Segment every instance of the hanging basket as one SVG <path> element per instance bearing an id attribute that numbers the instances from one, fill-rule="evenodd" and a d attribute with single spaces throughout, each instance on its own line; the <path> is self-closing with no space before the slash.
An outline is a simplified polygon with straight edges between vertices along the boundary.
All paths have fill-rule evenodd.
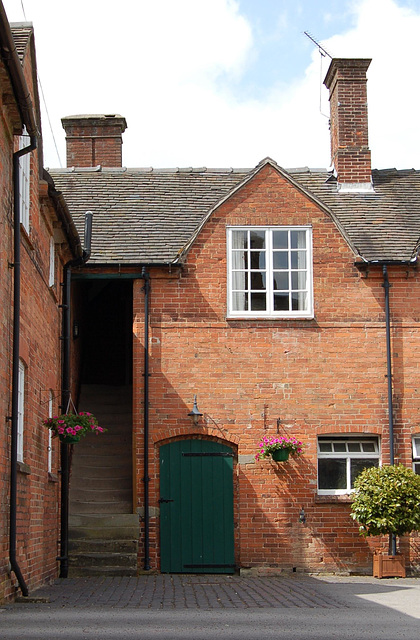
<path id="1" fill-rule="evenodd" d="M 281 449 L 274 450 L 271 454 L 272 458 L 272 459 L 277 462 L 286 461 L 289 459 L 290 450 L 285 448 Z"/>
<path id="2" fill-rule="evenodd" d="M 59 439 L 61 443 L 66 444 L 74 444 L 79 442 L 80 440 L 80 436 L 64 435 L 59 434 Z"/>

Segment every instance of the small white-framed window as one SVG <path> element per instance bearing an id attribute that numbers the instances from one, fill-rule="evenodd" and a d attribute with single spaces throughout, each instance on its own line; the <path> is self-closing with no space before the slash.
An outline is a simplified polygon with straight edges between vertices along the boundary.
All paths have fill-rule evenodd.
<path id="1" fill-rule="evenodd" d="M 20 221 L 27 233 L 29 233 L 30 227 L 30 168 L 31 154 L 27 153 L 19 158 L 19 201 Z M 22 134 L 19 138 L 19 150 L 20 150 L 26 147 L 31 143 L 25 127 Z"/>
<path id="2" fill-rule="evenodd" d="M 312 229 L 308 226 L 293 226 L 256 227 L 227 227 L 228 264 L 228 317 L 244 317 L 313 318 L 312 267 Z"/>
<path id="3" fill-rule="evenodd" d="M 52 473 L 52 432 L 49 428 L 48 433 L 48 473 Z M 48 403 L 48 416 L 49 418 L 53 417 L 53 393 L 50 389 Z"/>
<path id="4" fill-rule="evenodd" d="M 413 469 L 416 473 L 420 475 L 420 435 L 415 435 L 417 436 L 413 436 L 412 444 L 413 460 Z"/>
<path id="5" fill-rule="evenodd" d="M 366 468 L 379 467 L 380 455 L 378 437 L 344 436 L 318 436 L 318 495 L 336 495 L 347 494 L 352 491 L 356 477 Z"/>
<path id="6" fill-rule="evenodd" d="M 24 363 L 20 358 L 19 363 L 18 386 L 18 409 L 17 432 L 17 460 L 23 463 L 23 448 L 24 426 L 25 397 L 25 378 L 26 368 Z"/>
<path id="7" fill-rule="evenodd" d="M 53 287 L 55 283 L 55 245 L 53 236 L 51 236 L 50 239 L 50 251 L 49 272 L 49 287 Z"/>

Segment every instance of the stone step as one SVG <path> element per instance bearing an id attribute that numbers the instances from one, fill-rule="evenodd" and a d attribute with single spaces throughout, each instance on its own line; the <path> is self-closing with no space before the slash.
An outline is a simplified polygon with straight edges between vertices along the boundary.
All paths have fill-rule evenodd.
<path id="1" fill-rule="evenodd" d="M 95 415 L 100 425 L 107 429 L 106 433 L 97 437 L 87 436 L 81 444 L 74 448 L 70 484 L 69 548 L 69 576 L 95 576 L 99 575 L 122 576 L 137 576 L 137 557 L 140 526 L 138 515 L 132 513 L 132 387 L 118 387 L 103 385 L 82 385 L 79 409 L 89 411 Z"/>
<path id="2" fill-rule="evenodd" d="M 101 476 L 100 485 L 101 489 L 106 490 L 111 490 L 119 488 L 131 488 L 132 484 L 132 479 L 131 475 L 119 475 L 115 474 L 108 477 Z M 94 487 L 97 483 L 98 477 L 93 475 L 87 476 L 87 474 L 84 478 L 74 477 L 71 478 L 70 495 L 76 490 L 87 489 L 90 487 Z"/>
<path id="3" fill-rule="evenodd" d="M 71 501 L 77 502 L 79 501 L 88 502 L 95 498 L 102 502 L 105 501 L 111 502 L 116 501 L 122 498 L 127 500 L 127 496 L 131 496 L 131 484 L 128 480 L 124 483 L 116 483 L 107 489 L 102 486 L 98 488 L 94 486 L 92 487 L 88 484 L 81 485 L 80 487 L 73 487 L 71 493 Z"/>
<path id="4" fill-rule="evenodd" d="M 138 538 L 139 534 L 138 529 L 126 526 L 116 527 L 104 527 L 104 526 L 96 528 L 92 527 L 77 527 L 69 526 L 69 539 L 74 540 L 86 539 L 87 540 L 103 539 L 116 540 L 123 538 L 132 539 Z"/>
<path id="5" fill-rule="evenodd" d="M 71 513 L 69 517 L 69 540 L 88 539 L 108 539 L 120 540 L 125 538 L 135 540 L 139 539 L 139 517 L 137 514 L 127 513 L 107 515 L 103 514 L 75 514 Z"/>
<path id="6" fill-rule="evenodd" d="M 117 577 L 121 576 L 136 577 L 138 573 L 136 567 L 127 568 L 123 567 L 113 567 L 101 566 L 97 567 L 93 566 L 89 567 L 80 567 L 76 566 L 72 567 L 69 566 L 68 575 L 69 578 L 80 577 L 91 577 L 100 576 Z"/>
<path id="7" fill-rule="evenodd" d="M 122 456 L 113 456 L 109 454 L 105 454 L 100 456 L 86 454 L 85 456 L 79 456 L 77 460 L 77 468 L 86 468 L 97 467 L 106 468 L 110 467 L 117 468 L 127 468 L 130 473 L 132 463 L 131 456 L 126 455 Z"/>
<path id="8" fill-rule="evenodd" d="M 124 553 L 96 552 L 86 553 L 74 552 L 69 555 L 69 566 L 88 567 L 110 567 L 133 568 L 137 568 L 137 553 L 131 553 L 130 554 Z"/>
<path id="9" fill-rule="evenodd" d="M 110 501 L 100 501 L 96 498 L 94 502 L 90 501 L 70 500 L 70 509 L 73 514 L 81 515 L 84 514 L 106 514 L 111 511 L 117 514 L 126 514 L 132 512 L 132 502 L 129 496 L 129 498 Z"/>
<path id="10" fill-rule="evenodd" d="M 124 539 L 119 540 L 117 539 L 113 540 L 105 539 L 81 539 L 77 540 L 73 540 L 69 541 L 69 552 L 73 553 L 112 553 L 137 554 L 138 548 L 138 540 Z"/>
<path id="11" fill-rule="evenodd" d="M 131 477 L 131 464 L 124 464 L 124 461 L 117 465 L 113 465 L 108 461 L 104 461 L 104 465 L 93 464 L 89 464 L 89 460 L 86 464 L 84 463 L 77 466 L 77 478 L 83 478 L 88 482 L 88 478 L 115 477 Z M 72 478 L 76 476 L 76 468 L 72 467 Z M 95 480 L 97 486 L 100 486 L 100 480 Z"/>

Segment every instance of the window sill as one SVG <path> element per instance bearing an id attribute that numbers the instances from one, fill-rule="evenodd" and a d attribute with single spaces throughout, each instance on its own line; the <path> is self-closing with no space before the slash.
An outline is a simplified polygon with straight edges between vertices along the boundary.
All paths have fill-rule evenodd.
<path id="1" fill-rule="evenodd" d="M 353 500 L 353 496 L 350 494 L 344 494 L 340 495 L 317 495 L 315 498 L 315 503 L 351 503 Z"/>
<path id="2" fill-rule="evenodd" d="M 18 461 L 17 464 L 17 471 L 25 475 L 30 475 L 31 473 L 31 471 L 30 466 L 25 463 L 21 461 Z"/>
<path id="3" fill-rule="evenodd" d="M 248 316 L 226 315 L 226 322 L 233 321 L 238 321 L 242 322 L 246 321 L 259 322 L 291 322 L 302 322 L 306 323 L 315 319 L 315 315 L 307 316 L 276 316 L 272 315 L 262 316 Z"/>
<path id="4" fill-rule="evenodd" d="M 56 284 L 54 284 L 49 286 L 49 290 L 50 294 L 56 303 L 58 302 L 58 300 L 56 288 Z"/>
<path id="5" fill-rule="evenodd" d="M 21 221 L 20 223 L 21 239 L 23 239 L 26 243 L 29 249 L 32 251 L 34 250 L 34 246 L 31 240 L 30 234 L 30 230 L 26 229 L 26 228 Z"/>
<path id="6" fill-rule="evenodd" d="M 251 314 L 247 315 L 243 314 L 236 314 L 232 313 L 227 315 L 226 318 L 228 320 L 289 320 L 314 320 L 314 314 L 309 313 L 302 315 L 286 314 L 282 315 L 276 314 Z"/>

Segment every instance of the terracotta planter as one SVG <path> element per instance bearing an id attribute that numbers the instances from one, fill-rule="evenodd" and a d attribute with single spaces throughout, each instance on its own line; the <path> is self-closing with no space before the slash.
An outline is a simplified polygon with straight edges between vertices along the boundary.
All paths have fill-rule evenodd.
<path id="1" fill-rule="evenodd" d="M 290 450 L 288 449 L 277 449 L 271 453 L 271 456 L 273 460 L 279 462 L 288 460 L 290 452 Z"/>
<path id="2" fill-rule="evenodd" d="M 388 555 L 380 553 L 375 553 L 373 557 L 373 576 L 378 578 L 389 577 L 406 577 L 405 558 L 402 554 L 394 555 Z"/>

